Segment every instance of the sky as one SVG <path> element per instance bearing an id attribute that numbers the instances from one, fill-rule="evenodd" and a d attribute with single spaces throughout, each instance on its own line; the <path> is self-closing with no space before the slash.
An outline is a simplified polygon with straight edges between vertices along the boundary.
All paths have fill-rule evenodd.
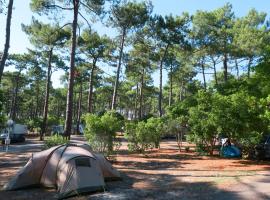
<path id="1" fill-rule="evenodd" d="M 153 13 L 164 15 L 172 14 L 175 15 L 181 15 L 182 12 L 187 12 L 193 14 L 198 10 L 213 10 L 220 7 L 224 5 L 228 2 L 232 4 L 236 16 L 239 17 L 246 15 L 250 9 L 254 8 L 259 11 L 265 12 L 269 15 L 267 17 L 269 20 L 270 6 L 270 0 L 207 0 L 152 0 L 154 8 Z M 30 0 L 14 0 L 14 8 L 12 17 L 11 36 L 11 40 L 9 52 L 12 53 L 21 53 L 25 52 L 27 48 L 31 48 L 31 45 L 26 35 L 21 29 L 21 23 L 30 24 L 32 16 L 34 15 L 31 11 L 29 7 Z M 0 13 L 0 51 L 4 48 L 5 34 L 5 27 L 6 15 Z M 53 86 L 56 87 L 61 87 L 59 78 L 63 73 L 62 71 L 58 71 L 53 74 L 52 78 Z M 100 34 L 107 34 L 113 36 L 113 32 L 109 29 L 105 28 L 100 25 L 93 26 Z M 154 81 L 154 85 L 158 85 L 158 77 L 156 72 L 153 76 Z M 38 19 L 47 21 L 46 17 L 42 17 Z M 6 68 L 5 71 L 13 69 Z M 165 83 L 167 79 L 164 79 L 164 83 Z M 110 71 L 111 69 L 105 70 Z M 72 17 L 70 14 L 70 19 Z M 36 13 L 35 17 L 37 17 Z"/>

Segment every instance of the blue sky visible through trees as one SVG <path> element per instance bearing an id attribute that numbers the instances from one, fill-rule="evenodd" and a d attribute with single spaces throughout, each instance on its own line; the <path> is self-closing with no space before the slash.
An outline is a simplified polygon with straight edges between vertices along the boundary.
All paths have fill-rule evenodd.
<path id="1" fill-rule="evenodd" d="M 164 15 L 168 14 L 179 15 L 183 12 L 187 12 L 190 14 L 194 14 L 198 10 L 212 10 L 223 6 L 228 2 L 232 4 L 236 16 L 239 17 L 246 15 L 250 9 L 254 8 L 259 11 L 268 13 L 267 19 L 269 19 L 270 7 L 270 0 L 232 0 L 228 1 L 224 0 L 152 0 L 154 8 L 153 13 Z M 46 16 L 41 17 L 37 15 L 32 13 L 29 7 L 30 0 L 14 0 L 14 7 L 12 19 L 10 53 L 20 53 L 25 52 L 27 48 L 32 48 L 28 40 L 27 36 L 21 29 L 21 23 L 30 24 L 33 14 L 36 18 L 46 22 L 50 22 Z M 0 50 L 2 50 L 4 46 L 5 36 L 5 23 L 6 17 L 4 14 L 0 14 Z M 107 28 L 98 23 L 92 27 L 100 33 L 98 34 L 107 34 L 112 37 L 115 37 L 115 32 L 111 30 L 113 28 Z M 59 78 L 63 73 L 63 71 L 58 71 L 53 74 L 52 79 L 54 87 L 61 87 Z M 158 73 L 153 73 L 154 81 L 154 85 L 158 85 Z M 72 17 L 67 13 L 65 16 L 66 19 L 71 21 Z M 114 70 L 108 67 L 107 71 L 112 71 Z M 13 69 L 10 68 L 6 68 L 5 71 Z M 164 83 L 168 80 L 164 79 Z"/>

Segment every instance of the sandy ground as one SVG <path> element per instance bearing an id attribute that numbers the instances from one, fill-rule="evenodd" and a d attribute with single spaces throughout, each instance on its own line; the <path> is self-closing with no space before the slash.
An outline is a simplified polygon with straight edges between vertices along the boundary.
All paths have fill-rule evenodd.
<path id="1" fill-rule="evenodd" d="M 170 140 L 166 140 L 161 142 L 161 149 L 149 151 L 145 154 L 131 154 L 127 152 L 126 143 L 124 142 L 117 155 L 112 157 L 113 165 L 122 173 L 123 181 L 107 182 L 107 192 L 71 198 L 70 199 L 86 200 L 91 199 L 110 199 L 114 200 L 131 199 L 192 199 L 208 199 L 235 199 L 243 200 L 241 199 L 259 200 L 270 199 L 270 162 L 262 161 L 258 162 L 239 159 L 222 159 L 217 157 L 199 156 L 192 152 L 179 152 L 175 142 Z M 32 145 L 28 148 L 24 148 L 22 152 L 18 151 L 11 153 L 0 152 L 0 188 L 26 163 L 32 152 L 40 151 L 40 145 Z M 0 199 L 14 199 L 18 200 L 29 199 L 57 199 L 57 192 L 54 190 L 48 190 L 40 188 L 30 189 L 10 192 L 0 191 Z M 40 142 L 32 139 L 28 144 L 35 144 Z M 74 140 L 81 140 L 79 137 Z"/>

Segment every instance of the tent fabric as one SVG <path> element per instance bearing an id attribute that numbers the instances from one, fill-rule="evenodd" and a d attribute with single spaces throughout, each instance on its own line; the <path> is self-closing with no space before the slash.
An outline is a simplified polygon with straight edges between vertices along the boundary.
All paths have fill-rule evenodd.
<path id="1" fill-rule="evenodd" d="M 56 146 L 44 151 L 33 154 L 27 163 L 8 183 L 4 186 L 4 190 L 14 190 L 28 187 L 38 185 L 40 184 L 40 178 L 42 175 L 42 169 L 45 165 L 49 157 L 59 146 Z"/>
<path id="2" fill-rule="evenodd" d="M 102 154 L 95 154 L 95 158 L 96 158 L 98 162 L 100 167 L 101 167 L 104 179 L 107 180 L 115 180 L 120 179 L 120 174 Z"/>
<path id="3" fill-rule="evenodd" d="M 236 146 L 232 145 L 230 146 L 225 146 L 221 148 L 221 154 L 223 157 L 230 158 L 237 157 L 241 157 L 241 151 Z"/>
<path id="4" fill-rule="evenodd" d="M 104 179 L 120 179 L 120 174 L 109 162 L 103 155 L 93 153 L 88 145 L 72 145 L 64 145 L 53 147 L 47 150 L 33 154 L 25 166 L 18 172 L 16 176 L 12 179 L 4 186 L 4 190 L 16 190 L 37 185 L 41 185 L 45 187 L 53 187 L 58 189 L 60 199 L 87 192 L 101 191 L 104 190 L 105 184 Z"/>

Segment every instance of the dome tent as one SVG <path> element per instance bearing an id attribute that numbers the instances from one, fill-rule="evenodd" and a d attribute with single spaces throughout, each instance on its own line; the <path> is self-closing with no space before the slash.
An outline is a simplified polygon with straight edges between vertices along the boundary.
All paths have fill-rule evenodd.
<path id="1" fill-rule="evenodd" d="M 96 155 L 91 151 L 88 145 L 70 145 L 63 145 L 50 148 L 50 149 L 33 154 L 26 165 L 18 172 L 16 176 L 7 183 L 4 187 L 5 190 L 15 190 L 40 185 L 46 187 L 53 187 L 58 189 L 59 195 L 59 199 L 61 199 L 80 194 L 88 192 L 103 191 L 105 187 L 104 178 L 120 178 L 119 172 L 113 168 L 103 155 L 98 154 Z M 105 164 L 100 164 L 106 162 Z"/>

